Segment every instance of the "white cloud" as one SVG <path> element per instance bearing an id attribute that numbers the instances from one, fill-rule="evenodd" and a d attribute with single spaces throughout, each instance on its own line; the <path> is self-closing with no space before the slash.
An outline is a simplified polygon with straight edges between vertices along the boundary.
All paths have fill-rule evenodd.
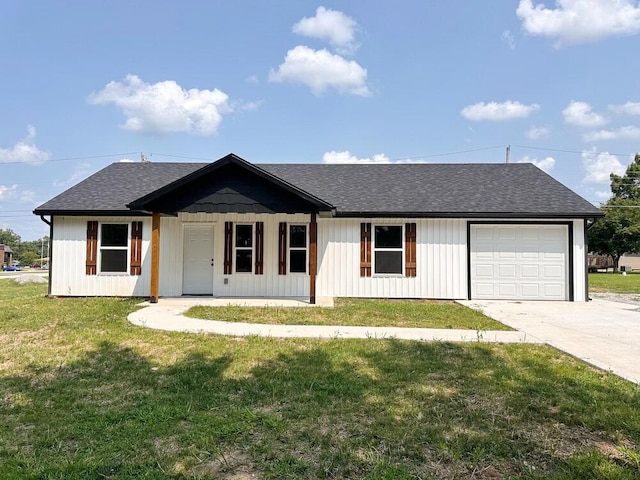
<path id="1" fill-rule="evenodd" d="M 321 95 L 328 89 L 335 89 L 338 93 L 364 96 L 368 96 L 372 94 L 366 84 L 367 71 L 354 61 L 348 61 L 339 55 L 333 54 L 324 49 L 320 50 L 314 50 L 305 46 L 297 46 L 287 52 L 284 62 L 278 67 L 277 71 L 272 70 L 269 74 L 269 80 L 273 82 L 288 82 L 302 84 L 308 86 L 315 95 Z"/>
<path id="2" fill-rule="evenodd" d="M 521 0 L 515 13 L 522 21 L 522 29 L 533 35 L 552 37 L 557 39 L 556 46 L 589 42 L 616 35 L 634 35 L 640 33 L 640 9 L 635 1 L 629 0 L 556 0 L 556 8 L 546 8 L 542 3 L 534 5 L 533 0 Z"/>
<path id="3" fill-rule="evenodd" d="M 18 189 L 18 184 L 14 184 L 9 186 L 1 185 L 0 186 L 0 200 L 7 200 L 10 198 L 14 197 Z"/>
<path id="4" fill-rule="evenodd" d="M 601 191 L 599 190 L 594 192 L 594 195 L 600 200 L 606 201 L 607 200 L 612 196 L 612 192 L 610 191 Z"/>
<path id="5" fill-rule="evenodd" d="M 610 174 L 614 173 L 618 175 L 623 175 L 626 170 L 625 166 L 618 160 L 616 156 L 605 152 L 598 153 L 594 150 L 590 151 L 583 151 L 581 155 L 582 159 L 583 167 L 586 172 L 582 182 L 589 183 L 610 183 Z"/>
<path id="6" fill-rule="evenodd" d="M 537 160 L 539 159 L 528 157 L 530 156 L 525 156 L 516 163 L 531 163 L 540 169 L 548 173 L 552 170 L 555 164 L 555 159 L 552 157 L 547 157 L 543 159 Z"/>
<path id="7" fill-rule="evenodd" d="M 624 126 L 626 127 L 621 127 L 615 130 L 603 130 L 587 133 L 583 135 L 583 139 L 588 142 L 625 139 L 632 140 L 640 140 L 640 127 L 634 126 Z"/>
<path id="8" fill-rule="evenodd" d="M 355 34 L 358 24 L 351 18 L 340 11 L 327 9 L 321 6 L 317 8 L 315 17 L 305 17 L 295 24 L 292 29 L 294 33 L 327 41 L 335 48 L 338 53 L 347 54 L 353 53 L 359 46 L 355 41 Z"/>
<path id="9" fill-rule="evenodd" d="M 146 83 L 137 76 L 128 74 L 122 82 L 111 81 L 100 91 L 89 96 L 88 102 L 95 105 L 113 104 L 119 107 L 127 118 L 123 128 L 131 131 L 163 134 L 182 132 L 206 136 L 215 134 L 222 120 L 222 116 L 232 111 L 228 96 L 220 90 L 194 89 L 186 90 L 174 81 L 169 80 L 151 84 Z"/>
<path id="10" fill-rule="evenodd" d="M 51 158 L 51 154 L 38 148 L 35 143 L 36 131 L 35 127 L 30 124 L 27 128 L 27 135 L 24 139 L 19 141 L 11 147 L 7 148 L 0 148 L 0 163 L 27 163 L 38 164 L 43 163 Z"/>
<path id="11" fill-rule="evenodd" d="M 260 83 L 260 82 L 257 76 L 255 75 L 251 75 L 245 79 L 246 82 L 250 84 L 256 85 Z"/>
<path id="12" fill-rule="evenodd" d="M 322 163 L 327 164 L 392 164 L 420 164 L 429 163 L 428 161 L 418 158 L 409 158 L 405 159 L 391 160 L 383 153 L 373 155 L 371 158 L 359 158 L 348 151 L 333 151 L 325 152 L 323 156 Z"/>
<path id="13" fill-rule="evenodd" d="M 544 127 L 531 126 L 527 131 L 526 134 L 527 137 L 534 140 L 545 138 L 549 137 L 550 131 L 548 128 Z"/>
<path id="14" fill-rule="evenodd" d="M 510 30 L 506 30 L 502 32 L 500 39 L 512 50 L 514 50 L 516 45 L 515 44 L 515 40 L 513 35 Z"/>
<path id="15" fill-rule="evenodd" d="M 387 164 L 392 163 L 385 154 L 377 154 L 370 158 L 359 158 L 352 154 L 348 151 L 335 151 L 325 152 L 323 156 L 322 163 L 329 164 L 353 164 L 357 163 L 362 164 Z"/>
<path id="16" fill-rule="evenodd" d="M 595 127 L 604 125 L 609 122 L 604 116 L 593 111 L 591 106 L 589 103 L 572 100 L 568 106 L 562 111 L 564 117 L 564 121 L 568 124 L 581 127 Z"/>
<path id="17" fill-rule="evenodd" d="M 481 102 L 464 107 L 461 112 L 462 116 L 473 121 L 484 121 L 482 120 L 499 121 L 508 120 L 528 117 L 532 113 L 540 108 L 538 104 L 524 105 L 519 102 L 507 101 L 502 103 L 492 102 L 487 103 Z"/>
<path id="18" fill-rule="evenodd" d="M 609 109 L 614 112 L 618 114 L 635 115 L 640 115 L 640 102 L 633 102 L 629 101 L 624 104 L 620 105 L 609 105 Z"/>

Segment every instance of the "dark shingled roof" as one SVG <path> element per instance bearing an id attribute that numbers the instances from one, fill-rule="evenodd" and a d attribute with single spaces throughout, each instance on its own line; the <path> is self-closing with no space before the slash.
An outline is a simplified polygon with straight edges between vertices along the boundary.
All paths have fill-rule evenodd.
<path id="1" fill-rule="evenodd" d="M 338 215 L 382 216 L 387 215 L 499 217 L 560 217 L 565 218 L 602 216 L 601 212 L 591 204 L 532 164 L 346 164 L 253 164 L 257 167 L 334 206 Z M 41 214 L 121 213 L 128 212 L 127 204 L 207 165 L 202 163 L 114 163 L 37 208 L 34 213 Z"/>

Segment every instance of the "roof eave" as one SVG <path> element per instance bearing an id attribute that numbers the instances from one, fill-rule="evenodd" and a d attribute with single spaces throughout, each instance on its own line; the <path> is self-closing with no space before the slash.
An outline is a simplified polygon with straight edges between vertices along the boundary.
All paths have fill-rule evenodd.
<path id="1" fill-rule="evenodd" d="M 399 218 L 412 217 L 419 218 L 520 218 L 525 219 L 529 218 L 578 219 L 596 218 L 603 217 L 605 213 L 599 212 L 561 213 L 539 212 L 413 212 L 409 211 L 405 212 L 391 212 L 349 211 L 337 211 L 335 215 L 336 217 L 387 218 Z"/>

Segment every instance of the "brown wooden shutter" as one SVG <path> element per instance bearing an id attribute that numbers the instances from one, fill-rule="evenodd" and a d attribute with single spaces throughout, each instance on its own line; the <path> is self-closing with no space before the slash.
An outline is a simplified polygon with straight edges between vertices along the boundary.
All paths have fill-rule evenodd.
<path id="1" fill-rule="evenodd" d="M 86 258 L 86 275 L 97 275 L 97 257 L 98 253 L 97 251 L 98 241 L 97 243 L 98 235 L 98 221 L 88 221 L 87 224 Z"/>
<path id="2" fill-rule="evenodd" d="M 405 228 L 405 275 L 408 277 L 416 277 L 417 273 L 416 264 L 416 223 L 406 223 Z"/>
<path id="3" fill-rule="evenodd" d="M 255 274 L 262 275 L 263 273 L 263 256 L 264 236 L 263 232 L 264 228 L 264 222 L 256 222 L 256 236 L 255 240 L 256 244 L 255 253 L 256 251 L 255 266 Z"/>
<path id="4" fill-rule="evenodd" d="M 279 263 L 279 275 L 286 275 L 287 269 L 287 222 L 279 222 L 279 249 L 278 253 Z"/>
<path id="5" fill-rule="evenodd" d="M 224 274 L 232 274 L 232 267 L 233 263 L 232 259 L 233 251 L 233 222 L 225 222 L 225 230 L 224 253 Z"/>
<path id="6" fill-rule="evenodd" d="M 372 223 L 361 223 L 360 259 L 360 277 L 370 277 L 372 273 L 371 268 L 371 233 Z"/>
<path id="7" fill-rule="evenodd" d="M 134 221 L 131 225 L 131 240 L 130 263 L 130 275 L 141 275 L 142 253 L 142 231 L 143 223 L 140 221 Z"/>

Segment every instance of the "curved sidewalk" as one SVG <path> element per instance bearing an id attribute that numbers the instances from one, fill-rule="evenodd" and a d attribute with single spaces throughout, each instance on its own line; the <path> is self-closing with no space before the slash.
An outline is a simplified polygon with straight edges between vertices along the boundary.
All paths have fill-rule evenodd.
<path id="1" fill-rule="evenodd" d="M 190 318 L 182 315 L 191 305 L 169 305 L 155 304 L 147 306 L 128 315 L 128 320 L 135 325 L 160 330 L 193 333 L 206 333 L 233 336 L 259 336 L 285 338 L 348 338 L 401 339 L 425 341 L 472 342 L 503 343 L 542 343 L 542 341 L 525 333 L 517 331 L 481 331 L 457 329 L 440 329 L 418 328 L 347 326 L 291 325 L 256 324 L 206 320 Z"/>

